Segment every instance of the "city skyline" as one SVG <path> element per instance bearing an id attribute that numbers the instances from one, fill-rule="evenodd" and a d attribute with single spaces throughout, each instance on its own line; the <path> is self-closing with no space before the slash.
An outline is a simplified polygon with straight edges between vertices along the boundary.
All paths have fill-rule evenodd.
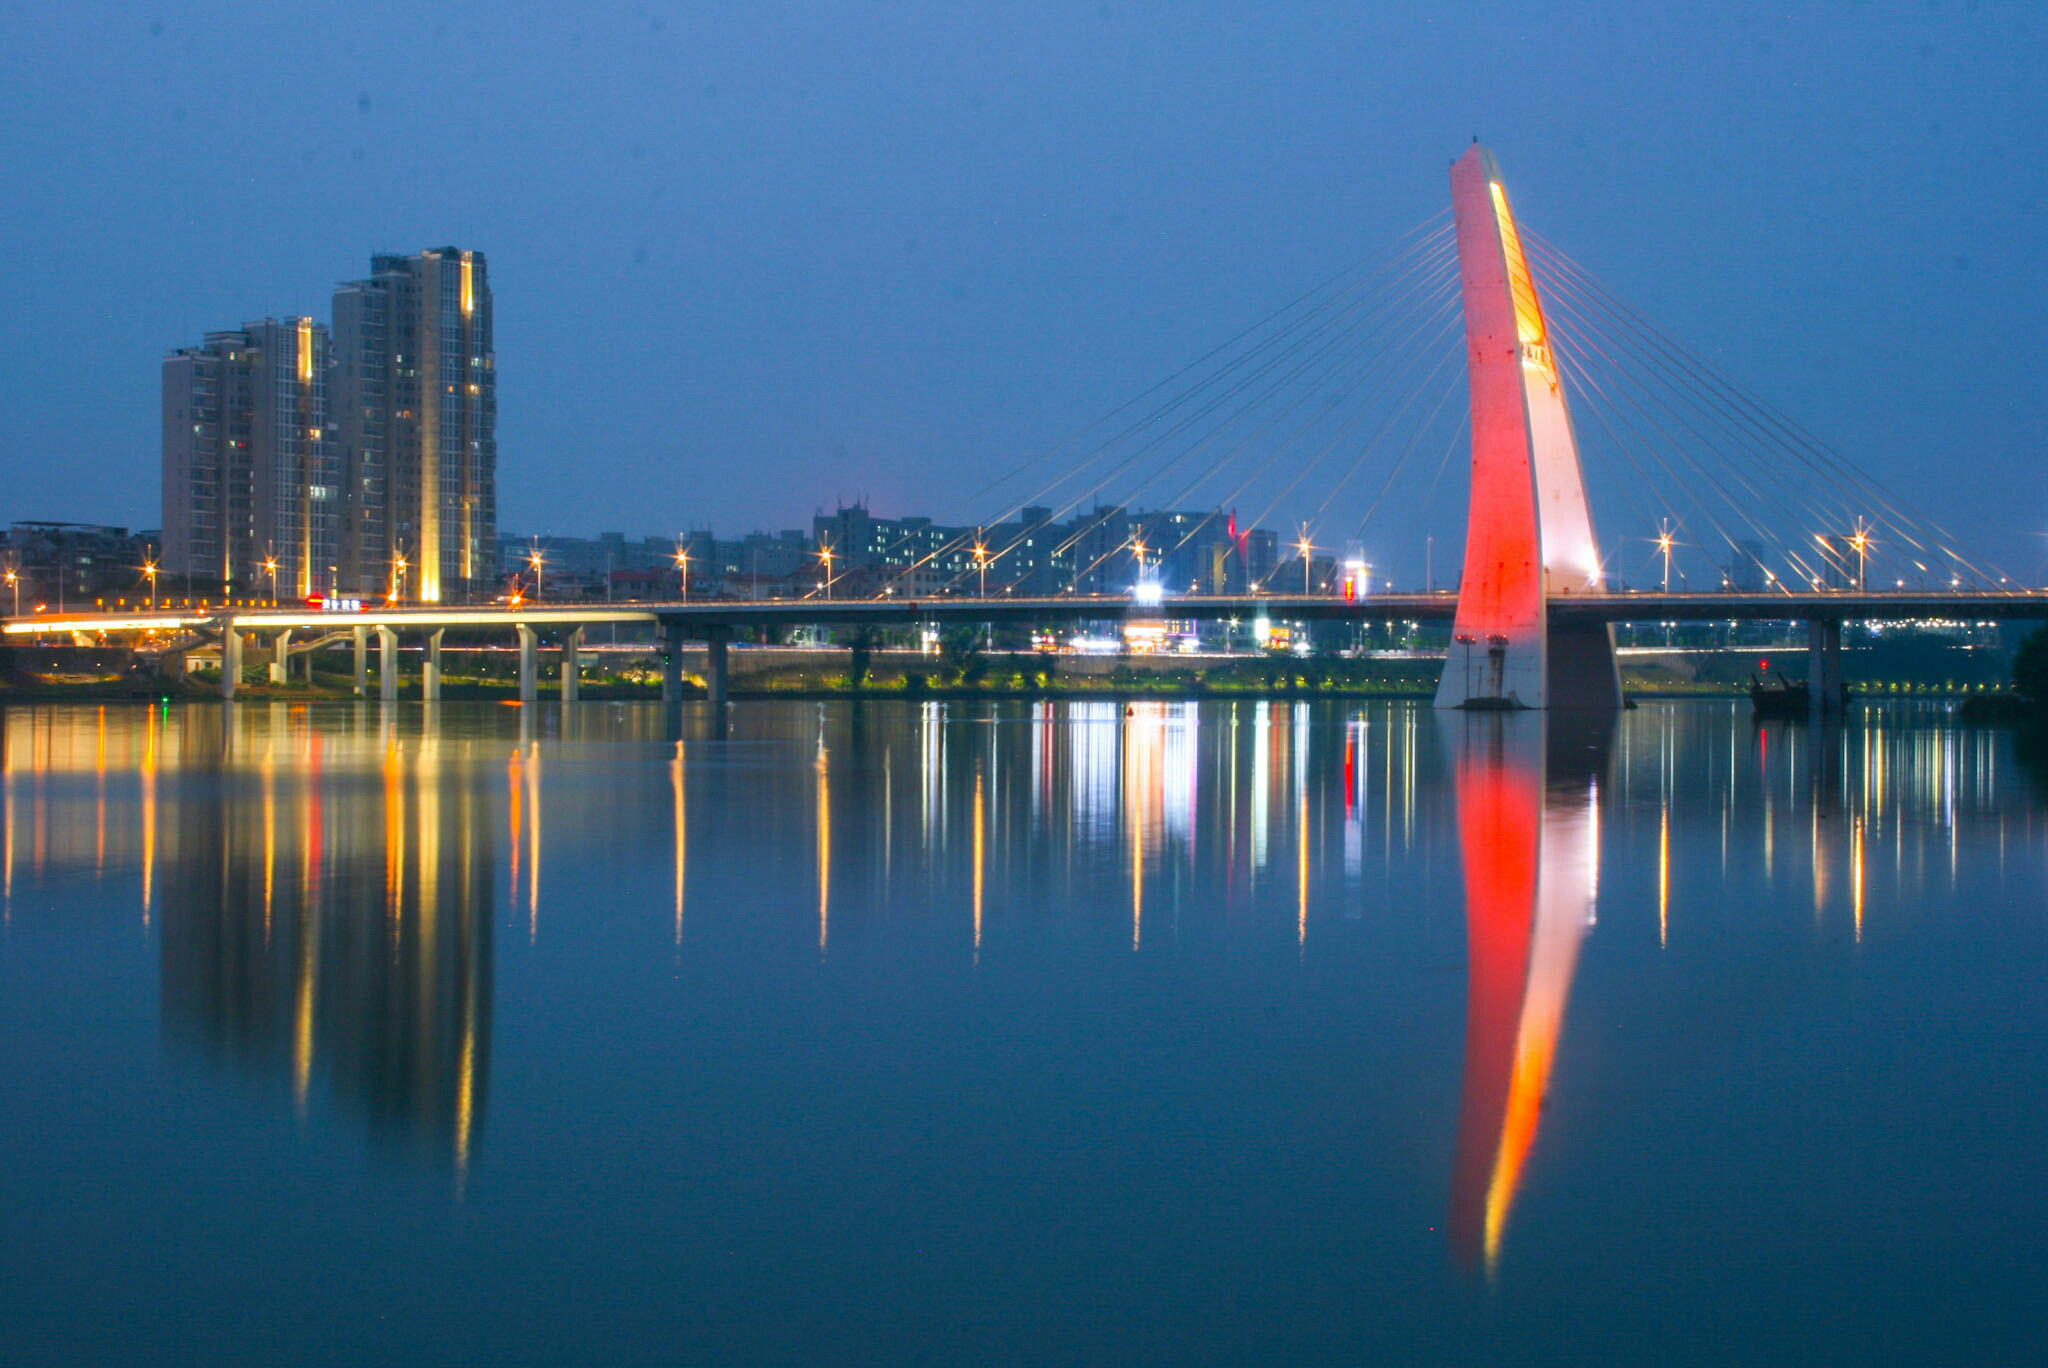
<path id="1" fill-rule="evenodd" d="M 2048 412 L 2024 362 L 2042 287 L 2025 251 L 2037 195 L 2018 168 L 2038 149 L 2044 84 L 2027 14 L 1874 7 L 1851 25 L 1743 6 L 1689 22 L 1617 11 L 1607 23 L 1473 4 L 1430 16 L 1173 14 L 1142 6 L 969 17 L 895 4 L 854 15 L 800 5 L 743 15 L 435 13 L 423 30 L 442 79 L 413 87 L 390 80 L 382 40 L 399 10 L 370 5 L 321 27 L 258 7 L 187 17 L 10 14 L 5 36 L 33 58 L 7 96 L 20 135 L 5 156 L 22 208 L 0 232 L 30 272 L 17 319 L 0 330 L 20 377 L 0 438 L 18 474 L 0 518 L 64 518 L 148 526 L 155 515 L 153 370 L 165 347 L 244 318 L 322 314 L 335 262 L 387 244 L 479 243 L 515 300 L 500 361 L 525 388 L 503 416 L 505 524 L 543 531 L 794 525 L 841 497 L 962 522 L 1001 511 L 967 506 L 985 476 L 1022 461 L 1442 205 L 1442 166 L 1480 131 L 1513 168 L 1521 215 L 1645 312 L 2020 575 L 2044 561 L 2039 501 L 1991 494 L 2029 486 Z M 605 97 L 537 123 L 529 110 L 557 72 L 605 73 Z M 214 198 L 240 194 L 261 233 L 218 233 Z M 247 125 L 234 111 L 290 88 L 280 121 Z M 1262 57 L 1219 86 L 1200 73 L 1237 50 Z M 1649 529 L 1603 515 L 1646 561 Z M 420 126 L 447 128 L 451 151 L 417 144 Z M 1953 463 L 1976 478 L 1930 481 L 1924 472 Z M 1617 507 L 1612 481 L 1593 479 L 1595 505 Z"/>

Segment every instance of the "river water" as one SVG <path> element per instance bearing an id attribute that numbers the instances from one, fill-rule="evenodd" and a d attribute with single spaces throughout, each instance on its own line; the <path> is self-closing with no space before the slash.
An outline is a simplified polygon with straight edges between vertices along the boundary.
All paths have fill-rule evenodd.
<path id="1" fill-rule="evenodd" d="M 0 783 L 0 1363 L 1108 1362 L 2037 1362 L 2048 1321 L 2048 802 L 2010 734 L 1957 727 L 1939 707 L 1870 708 L 1836 729 L 1751 721 L 1744 706 L 1652 703 L 1612 721 L 1439 715 L 1408 703 L 758 703 L 730 707 L 277 704 L 8 708 Z"/>

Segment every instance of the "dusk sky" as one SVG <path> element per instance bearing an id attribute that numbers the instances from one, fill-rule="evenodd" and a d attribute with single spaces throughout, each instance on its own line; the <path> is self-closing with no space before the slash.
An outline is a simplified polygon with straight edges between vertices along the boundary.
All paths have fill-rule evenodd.
<path id="1" fill-rule="evenodd" d="M 2030 4 L 1461 5 L 1114 3 L 385 4 L 219 3 L 10 5 L 0 17 L 4 243 L 17 283 L 0 327 L 9 380 L 0 414 L 1 516 L 158 525 L 161 356 L 249 318 L 329 312 L 333 283 L 366 275 L 369 253 L 455 244 L 487 253 L 496 303 L 501 529 L 561 536 L 798 526 L 839 498 L 971 523 L 974 489 L 1448 204 L 1447 166 L 1477 134 L 1496 151 L 1523 220 L 1661 325 L 1962 535 L 1983 559 L 2037 580 L 2048 557 L 2048 384 L 2042 380 L 2048 16 Z"/>

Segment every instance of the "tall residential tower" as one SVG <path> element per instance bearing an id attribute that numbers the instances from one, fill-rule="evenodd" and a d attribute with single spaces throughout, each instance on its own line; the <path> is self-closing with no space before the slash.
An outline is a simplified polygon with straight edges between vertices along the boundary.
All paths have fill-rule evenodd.
<path id="1" fill-rule="evenodd" d="M 298 596 L 332 588 L 338 560 L 337 482 L 327 412 L 328 331 L 309 317 L 250 322 L 238 330 L 209 333 L 200 347 L 179 349 L 166 358 L 163 369 L 163 568 L 193 578 L 195 591 L 217 582 L 223 593 Z"/>
<path id="2" fill-rule="evenodd" d="M 334 296 L 333 404 L 341 479 L 342 583 L 363 594 L 392 592 L 424 602 L 455 601 L 487 590 L 493 578 L 495 555 L 495 386 L 491 296 L 483 253 L 446 247 L 407 256 L 373 255 L 370 278 L 341 285 Z"/>

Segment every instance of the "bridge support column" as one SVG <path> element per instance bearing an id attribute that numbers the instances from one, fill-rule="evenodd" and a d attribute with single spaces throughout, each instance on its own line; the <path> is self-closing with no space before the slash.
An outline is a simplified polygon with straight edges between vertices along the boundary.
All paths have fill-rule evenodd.
<path id="1" fill-rule="evenodd" d="M 580 671 L 579 649 L 583 635 L 583 627 L 576 627 L 568 632 L 563 639 L 561 665 L 561 699 L 566 703 L 579 701 Z"/>
<path id="2" fill-rule="evenodd" d="M 445 628 L 438 628 L 428 632 L 424 640 L 424 658 L 422 678 L 423 689 L 422 696 L 425 702 L 436 702 L 440 701 L 442 676 L 441 649 Z"/>
<path id="3" fill-rule="evenodd" d="M 1845 708 L 1846 696 L 1841 657 L 1842 625 L 1840 621 L 1813 619 L 1807 622 L 1809 708 L 1814 711 L 1839 713 Z"/>
<path id="4" fill-rule="evenodd" d="M 387 703 L 397 700 L 399 685 L 398 648 L 398 637 L 395 630 L 386 626 L 376 627 L 379 640 L 380 699 Z"/>
<path id="5" fill-rule="evenodd" d="M 269 681 L 275 685 L 282 685 L 289 682 L 289 644 L 291 636 L 291 629 L 287 628 L 277 632 L 273 640 L 271 660 L 269 667 Z"/>
<path id="6" fill-rule="evenodd" d="M 359 698 L 367 696 L 367 648 L 369 628 L 359 626 L 353 628 L 354 695 Z"/>
<path id="7" fill-rule="evenodd" d="M 1620 710 L 1624 704 L 1611 624 L 1601 623 L 1552 624 L 1548 630 L 1548 695 L 1550 708 Z"/>
<path id="8" fill-rule="evenodd" d="M 537 696 L 537 637 L 532 628 L 522 623 L 516 625 L 519 655 L 519 698 L 522 703 L 533 703 Z"/>
<path id="9" fill-rule="evenodd" d="M 707 656 L 706 682 L 709 699 L 717 707 L 727 703 L 728 681 L 728 646 L 731 636 L 730 627 L 715 626 L 706 630 Z"/>
<path id="10" fill-rule="evenodd" d="M 661 627 L 663 670 L 662 700 L 666 705 L 681 702 L 681 668 L 682 628 L 680 623 L 665 621 Z"/>
<path id="11" fill-rule="evenodd" d="M 232 701 L 235 697 L 243 665 L 243 642 L 239 629 L 230 621 L 223 629 L 221 653 L 221 691 L 223 699 Z"/>

